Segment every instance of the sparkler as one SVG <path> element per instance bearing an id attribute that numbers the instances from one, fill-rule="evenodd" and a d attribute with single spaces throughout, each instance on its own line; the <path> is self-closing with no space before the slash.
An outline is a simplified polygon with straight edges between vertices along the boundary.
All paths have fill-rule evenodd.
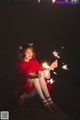
<path id="1" fill-rule="evenodd" d="M 44 69 L 45 78 L 48 78 L 47 82 L 51 84 L 52 84 L 56 81 L 54 80 L 52 79 L 54 78 L 49 79 L 50 77 L 50 71 L 51 69 L 56 76 L 57 74 L 54 70 L 54 68 L 50 67 L 47 62 L 44 62 L 42 65 Z M 53 51 L 53 55 L 54 55 L 56 59 L 60 59 L 60 56 L 59 56 L 57 51 L 55 51 L 57 50 Z M 62 64 L 63 64 L 61 68 L 65 70 L 69 70 L 68 67 L 68 65 L 66 63 L 65 65 L 63 61 Z M 64 49 L 64 47 L 61 47 L 61 49 Z"/>
<path id="2" fill-rule="evenodd" d="M 42 65 L 45 70 L 44 71 L 44 77 L 48 79 L 47 82 L 51 84 L 53 84 L 55 82 L 52 78 L 50 79 L 49 80 L 50 76 L 50 70 L 52 70 L 55 72 L 52 72 L 56 75 L 58 74 L 53 70 L 55 69 L 53 68 L 51 68 L 48 64 L 47 62 L 44 62 Z"/>
<path id="3" fill-rule="evenodd" d="M 52 68 L 47 64 L 49 63 L 46 62 L 42 63 L 42 67 L 45 69 L 52 70 L 54 70 L 54 68 Z M 55 74 L 56 74 L 56 73 L 55 72 Z"/>
<path id="4" fill-rule="evenodd" d="M 50 67 L 47 62 L 45 62 L 42 64 L 43 68 L 48 69 L 50 69 Z"/>
<path id="5" fill-rule="evenodd" d="M 64 64 L 64 62 L 62 62 L 63 66 L 62 65 L 62 69 L 66 70 L 70 70 L 68 68 L 68 65 Z M 53 50 L 53 55 L 57 58 L 59 59 L 61 57 L 57 54 L 59 53 L 55 50 L 54 52 Z M 61 48 L 64 49 L 64 47 Z M 54 73 L 55 75 L 55 72 Z"/>

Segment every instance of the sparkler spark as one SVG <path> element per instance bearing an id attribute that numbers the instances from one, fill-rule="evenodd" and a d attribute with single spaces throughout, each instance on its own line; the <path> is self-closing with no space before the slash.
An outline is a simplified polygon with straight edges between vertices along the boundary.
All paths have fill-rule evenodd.
<path id="1" fill-rule="evenodd" d="M 49 80 L 52 85 L 54 82 L 54 80 L 52 78 Z"/>
<path id="2" fill-rule="evenodd" d="M 56 75 L 58 74 L 54 71 L 53 73 Z"/>
<path id="3" fill-rule="evenodd" d="M 48 83 L 53 84 L 55 82 L 52 78 L 49 80 L 47 80 Z"/>
<path id="4" fill-rule="evenodd" d="M 59 56 L 57 51 L 54 51 L 53 54 L 56 58 L 60 58 L 60 56 Z"/>
<path id="5" fill-rule="evenodd" d="M 68 68 L 68 65 L 64 65 L 63 64 L 62 69 L 66 70 L 70 70 Z"/>

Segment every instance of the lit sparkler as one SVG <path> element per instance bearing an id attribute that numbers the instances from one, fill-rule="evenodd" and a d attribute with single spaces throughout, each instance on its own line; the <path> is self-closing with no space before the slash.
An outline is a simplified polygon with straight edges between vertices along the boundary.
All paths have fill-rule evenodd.
<path id="1" fill-rule="evenodd" d="M 42 62 L 42 67 L 45 69 L 54 70 L 54 68 L 52 68 L 47 64 L 49 63 L 45 62 L 43 64 Z"/>
<path id="2" fill-rule="evenodd" d="M 65 62 L 62 62 L 63 66 L 62 64 L 62 69 L 66 70 L 70 70 L 68 68 L 68 65 L 66 64 L 63 63 Z M 54 52 L 53 50 L 53 55 L 57 58 L 59 59 L 61 57 L 57 54 L 59 53 L 55 50 Z M 63 45 L 61 48 L 62 49 L 64 49 Z M 52 73 L 57 74 L 55 72 Z"/>
<path id="3" fill-rule="evenodd" d="M 57 74 L 54 70 L 54 68 L 51 68 L 48 64 L 47 62 L 44 62 L 42 65 L 44 69 L 44 77 L 48 79 L 50 78 L 50 71 L 51 69 L 56 76 Z M 52 85 L 54 81 L 55 80 L 51 79 L 47 81 L 50 82 Z"/>
<path id="4" fill-rule="evenodd" d="M 44 72 L 45 78 L 49 79 L 46 81 L 51 84 L 52 84 L 56 81 L 52 78 L 50 80 L 50 71 L 51 69 L 56 76 L 57 74 L 54 70 L 55 68 L 50 67 L 47 62 L 44 62 L 42 65 L 44 69 Z M 55 51 L 57 50 L 53 51 L 53 55 L 54 55 L 56 59 L 60 59 L 60 56 L 59 56 L 57 51 Z M 62 64 L 63 64 L 61 68 L 65 70 L 69 70 L 68 67 L 68 65 L 66 63 L 65 65 L 63 61 Z M 64 49 L 64 47 L 61 47 L 61 49 Z"/>
<path id="5" fill-rule="evenodd" d="M 42 64 L 43 68 L 48 69 L 50 69 L 50 67 L 47 62 L 45 62 Z"/>

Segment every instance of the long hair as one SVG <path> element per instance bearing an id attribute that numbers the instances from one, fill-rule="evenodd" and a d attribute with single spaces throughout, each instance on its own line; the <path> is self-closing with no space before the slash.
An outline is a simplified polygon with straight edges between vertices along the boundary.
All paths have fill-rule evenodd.
<path id="1" fill-rule="evenodd" d="M 33 46 L 33 43 L 23 43 L 25 44 L 21 44 L 18 49 L 17 54 L 17 58 L 18 60 L 22 60 L 23 59 L 25 55 L 24 56 L 25 51 L 29 48 L 32 50 L 33 54 L 32 58 L 33 57 L 34 59 L 36 55 L 35 54 Z"/>

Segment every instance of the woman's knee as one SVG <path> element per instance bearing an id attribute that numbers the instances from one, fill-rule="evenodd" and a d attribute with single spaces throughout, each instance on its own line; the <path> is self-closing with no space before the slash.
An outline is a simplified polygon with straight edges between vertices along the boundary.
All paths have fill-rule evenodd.
<path id="1" fill-rule="evenodd" d="M 33 84 L 39 82 L 39 78 L 36 78 L 32 80 L 32 82 Z"/>
<path id="2" fill-rule="evenodd" d="M 45 77 L 44 76 L 44 72 L 43 71 L 39 71 L 39 78 Z"/>

